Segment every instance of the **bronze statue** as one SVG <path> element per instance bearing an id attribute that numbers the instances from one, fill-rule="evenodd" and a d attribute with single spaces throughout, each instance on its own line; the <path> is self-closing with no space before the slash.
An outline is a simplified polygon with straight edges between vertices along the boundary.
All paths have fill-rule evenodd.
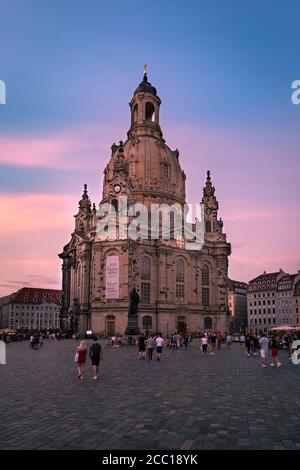
<path id="1" fill-rule="evenodd" d="M 129 316 L 132 317 L 136 317 L 137 315 L 138 310 L 138 306 L 140 299 L 140 297 L 135 288 L 134 286 L 130 294 L 129 312 Z"/>

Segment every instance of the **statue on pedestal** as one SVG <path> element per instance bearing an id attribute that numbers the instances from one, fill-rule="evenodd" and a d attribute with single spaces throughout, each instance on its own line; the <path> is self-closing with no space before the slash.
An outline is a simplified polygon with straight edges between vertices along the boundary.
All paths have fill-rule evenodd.
<path id="1" fill-rule="evenodd" d="M 134 286 L 129 296 L 130 298 L 128 314 L 128 325 L 125 334 L 128 335 L 137 335 L 139 334 L 138 321 L 138 306 L 140 299 L 140 297 L 138 293 L 135 288 Z"/>

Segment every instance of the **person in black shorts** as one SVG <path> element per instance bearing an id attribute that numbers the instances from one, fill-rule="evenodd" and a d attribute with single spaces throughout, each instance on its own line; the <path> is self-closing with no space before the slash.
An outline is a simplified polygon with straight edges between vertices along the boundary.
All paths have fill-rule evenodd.
<path id="1" fill-rule="evenodd" d="M 100 358 L 103 359 L 102 347 L 98 341 L 98 340 L 97 336 L 93 336 L 93 343 L 90 347 L 89 352 L 89 356 L 92 362 L 93 374 L 93 379 L 97 381 L 99 369 Z"/>
<path id="2" fill-rule="evenodd" d="M 144 334 L 143 334 L 139 337 L 138 342 L 139 352 L 139 356 L 140 360 L 145 359 L 146 347 L 146 338 Z"/>

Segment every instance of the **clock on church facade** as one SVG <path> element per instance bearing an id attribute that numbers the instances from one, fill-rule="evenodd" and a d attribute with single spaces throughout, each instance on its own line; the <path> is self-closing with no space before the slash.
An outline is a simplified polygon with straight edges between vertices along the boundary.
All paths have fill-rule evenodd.
<path id="1" fill-rule="evenodd" d="M 136 334 L 146 330 L 165 334 L 177 331 L 192 333 L 211 329 L 225 331 L 227 327 L 228 315 L 227 297 L 228 263 L 231 247 L 223 231 L 223 222 L 218 217 L 218 203 L 208 171 L 202 197 L 204 224 L 204 245 L 200 248 L 188 249 L 183 236 L 174 236 L 165 240 L 162 235 L 157 239 L 131 239 L 122 237 L 118 226 L 113 235 L 104 240 L 96 236 L 100 219 L 95 204 L 91 204 L 86 184 L 75 219 L 75 228 L 70 241 L 59 255 L 62 260 L 62 285 L 63 293 L 61 315 L 62 327 L 83 334 L 89 329 L 98 334 Z M 126 141 L 112 145 L 110 158 L 104 170 L 103 190 L 100 203 L 109 203 L 118 211 L 121 196 L 126 196 L 130 204 L 141 203 L 150 210 L 151 204 L 184 205 L 186 201 L 185 186 L 185 174 L 180 165 L 178 150 L 171 150 L 164 140 L 159 120 L 160 100 L 154 87 L 149 83 L 145 71 L 143 79 L 135 91 L 130 103 L 131 122 Z M 137 311 L 132 309 L 131 300 L 133 291 L 137 293 Z"/>

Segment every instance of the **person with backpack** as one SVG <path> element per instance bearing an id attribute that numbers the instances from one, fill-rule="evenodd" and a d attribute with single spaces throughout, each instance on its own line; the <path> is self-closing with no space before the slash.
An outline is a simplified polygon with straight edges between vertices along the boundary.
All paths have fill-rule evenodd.
<path id="1" fill-rule="evenodd" d="M 89 356 L 92 362 L 93 374 L 93 380 L 97 380 L 98 377 L 100 358 L 102 361 L 103 357 L 102 348 L 100 342 L 99 344 L 97 336 L 94 336 L 92 345 L 90 347 L 89 352 Z"/>

